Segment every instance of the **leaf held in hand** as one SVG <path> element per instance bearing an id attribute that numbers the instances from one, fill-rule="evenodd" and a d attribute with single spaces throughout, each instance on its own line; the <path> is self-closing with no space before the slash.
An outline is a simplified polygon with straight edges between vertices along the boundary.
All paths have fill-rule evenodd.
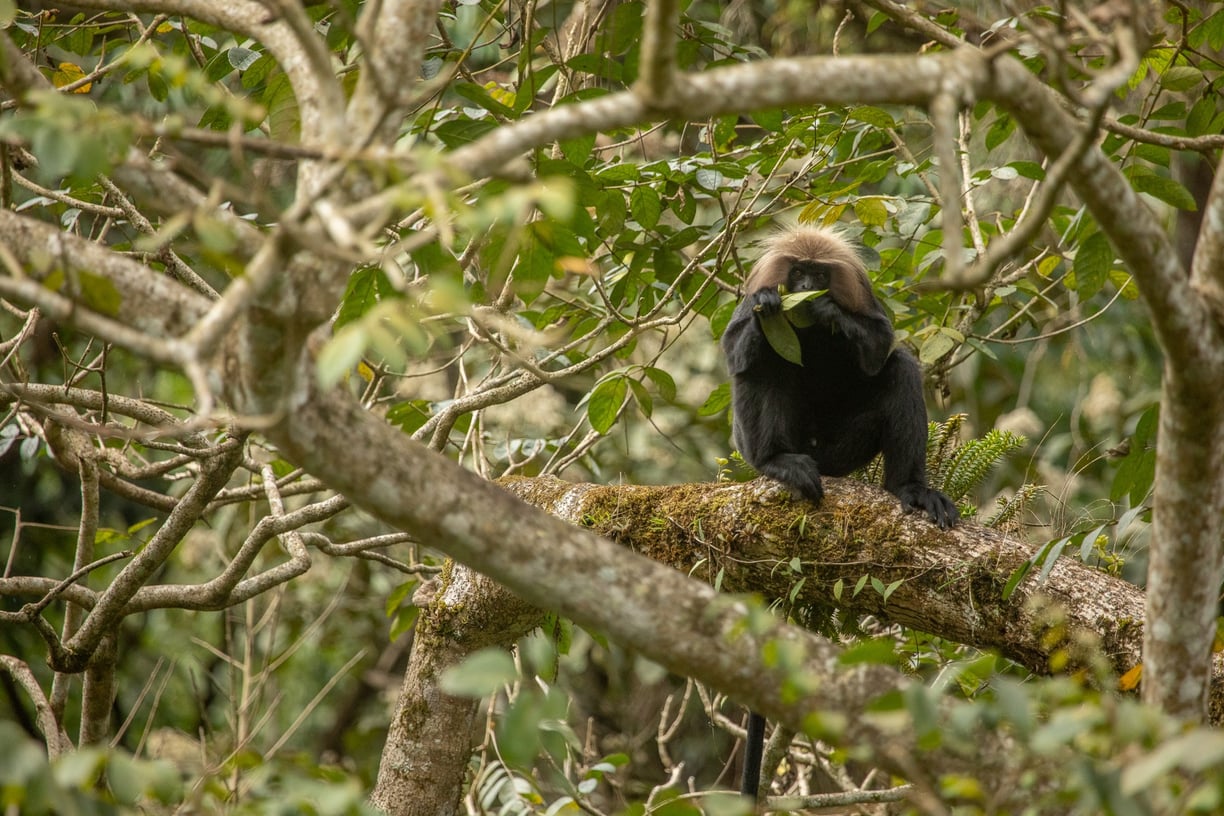
<path id="1" fill-rule="evenodd" d="M 762 330 L 771 347 L 784 359 L 797 365 L 802 365 L 802 356 L 800 344 L 796 332 L 785 314 L 780 313 L 761 317 L 760 322 Z"/>

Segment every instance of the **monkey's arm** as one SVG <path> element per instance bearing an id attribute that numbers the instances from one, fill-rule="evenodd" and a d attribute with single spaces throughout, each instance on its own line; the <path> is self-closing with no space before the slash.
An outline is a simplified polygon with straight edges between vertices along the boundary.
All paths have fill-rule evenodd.
<path id="1" fill-rule="evenodd" d="M 862 314 L 847 311 L 830 296 L 824 296 L 816 299 L 812 304 L 812 314 L 817 322 L 844 336 L 854 350 L 857 364 L 863 372 L 870 376 L 875 376 L 882 370 L 893 348 L 894 334 L 890 321 L 876 303 L 870 313 Z"/>
<path id="2" fill-rule="evenodd" d="M 765 356 L 774 354 L 760 327 L 758 316 L 764 317 L 781 312 L 781 300 L 776 288 L 763 288 L 744 298 L 735 309 L 720 342 L 726 355 L 729 371 L 733 376 L 755 369 Z"/>

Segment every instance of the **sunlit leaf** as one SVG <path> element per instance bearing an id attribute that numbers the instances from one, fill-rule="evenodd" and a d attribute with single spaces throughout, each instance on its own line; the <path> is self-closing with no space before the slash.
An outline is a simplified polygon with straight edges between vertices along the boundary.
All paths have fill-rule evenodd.
<path id="1" fill-rule="evenodd" d="M 860 197 L 854 204 L 855 215 L 862 224 L 869 226 L 884 226 L 887 221 L 888 212 L 883 200 L 876 197 Z"/>
<path id="2" fill-rule="evenodd" d="M 61 62 L 52 74 L 52 83 L 58 88 L 64 87 L 85 77 L 86 73 L 80 66 L 69 62 Z M 73 90 L 72 93 L 83 94 L 89 93 L 92 87 L 92 83 L 87 83 Z"/>
<path id="3" fill-rule="evenodd" d="M 600 433 L 607 433 L 615 422 L 628 392 L 628 385 L 624 377 L 617 375 L 604 380 L 593 389 L 587 404 L 588 419 L 593 429 Z"/>

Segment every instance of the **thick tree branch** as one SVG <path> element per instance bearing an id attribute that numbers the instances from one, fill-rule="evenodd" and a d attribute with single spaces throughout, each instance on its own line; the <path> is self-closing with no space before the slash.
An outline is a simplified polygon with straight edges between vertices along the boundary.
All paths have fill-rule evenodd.
<path id="1" fill-rule="evenodd" d="M 393 143 L 420 85 L 412 81 L 419 78 L 428 35 L 436 23 L 440 0 L 382 0 L 365 4 L 357 28 L 357 33 L 365 51 L 365 61 L 348 108 L 348 120 L 359 136 L 359 145 Z"/>
<path id="2" fill-rule="evenodd" d="M 710 580 L 721 572 L 723 588 L 733 592 L 758 592 L 769 598 L 788 598 L 801 578 L 796 603 L 869 614 L 959 642 L 996 651 L 1038 673 L 1048 673 L 1052 662 L 1071 648 L 1068 639 L 1048 637 L 1053 626 L 1095 635 L 1115 671 L 1121 675 L 1141 662 L 1145 597 L 1137 587 L 1068 558 L 1059 559 L 1043 581 L 1033 570 L 1006 599 L 1002 591 L 1014 571 L 1034 555 L 1032 546 L 970 522 L 945 533 L 914 517 L 903 516 L 894 498 L 879 489 L 849 480 L 828 479 L 822 505 L 788 501 L 784 489 L 767 479 L 743 485 L 687 485 L 664 487 L 578 485 L 544 477 L 508 480 L 507 489 L 556 516 L 603 533 L 654 560 Z M 834 597 L 836 583 L 851 587 L 866 574 L 888 585 L 901 581 L 886 600 L 872 591 Z M 1217 661 L 1213 708 L 1224 713 L 1224 661 Z M 798 574 L 788 566 L 797 556 L 804 566 Z"/>
<path id="3" fill-rule="evenodd" d="M 118 254 L 97 243 L 64 232 L 53 225 L 22 216 L 8 210 L 0 210 L 0 234 L 4 235 L 6 248 L 22 263 L 20 272 L 37 281 L 44 280 L 51 272 L 59 270 L 74 274 L 104 275 L 116 289 L 125 326 L 154 337 L 173 338 L 194 324 L 208 308 L 208 300 L 171 279 L 154 272 L 147 266 Z M 88 306 L 80 304 L 63 319 L 77 325 Z"/>
<path id="4" fill-rule="evenodd" d="M 428 542 L 506 585 L 527 602 L 552 609 L 635 647 L 674 672 L 700 678 L 734 694 L 756 710 L 796 728 L 819 731 L 825 727 L 854 744 L 871 745 L 907 738 L 896 734 L 885 737 L 870 720 L 850 716 L 884 691 L 907 683 L 899 674 L 879 666 L 861 666 L 821 673 L 819 688 L 810 687 L 794 673 L 798 665 L 837 667 L 839 650 L 820 637 L 753 612 L 751 607 L 642 556 L 624 554 L 616 545 L 592 533 L 543 514 L 533 515 L 518 498 L 447 461 L 368 413 L 346 394 L 313 392 L 269 432 L 287 457 L 316 473 L 375 516 Z M 683 638 L 661 638 L 653 600 L 668 599 L 669 623 Z M 797 660 L 789 667 L 766 664 L 759 649 L 768 641 Z M 747 625 L 757 638 L 738 637 Z"/>
<path id="5" fill-rule="evenodd" d="M 539 624 L 544 614 L 483 574 L 449 561 L 442 575 L 421 587 L 412 601 L 422 608 L 409 663 L 391 723 L 371 802 L 396 816 L 448 816 L 457 810 L 471 752 L 469 740 L 455 736 L 470 733 L 477 700 L 450 696 L 440 689 L 440 676 L 476 651 L 487 646 L 505 646 Z"/>
<path id="6" fill-rule="evenodd" d="M 695 119 L 729 113 L 754 111 L 787 105 L 896 103 L 901 104 L 925 104 L 937 93 L 950 71 L 964 79 L 962 87 L 972 91 L 987 78 L 975 65 L 964 65 L 960 54 L 937 54 L 925 56 L 820 57 L 781 59 L 715 69 L 696 74 L 680 74 L 675 77 L 674 106 L 668 113 Z M 473 177 L 491 176 L 526 151 L 556 141 L 593 132 L 643 123 L 660 114 L 635 91 L 626 91 L 575 105 L 558 106 L 493 131 L 475 142 L 448 154 L 451 165 Z"/>

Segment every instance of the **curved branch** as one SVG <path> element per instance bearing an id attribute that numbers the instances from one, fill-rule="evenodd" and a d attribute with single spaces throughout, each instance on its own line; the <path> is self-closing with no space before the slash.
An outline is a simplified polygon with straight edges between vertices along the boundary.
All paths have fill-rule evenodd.
<path id="1" fill-rule="evenodd" d="M 48 757 L 53 759 L 72 749 L 71 741 L 56 719 L 49 701 L 28 665 L 18 658 L 6 655 L 0 655 L 0 669 L 4 670 L 14 682 L 26 692 L 35 708 L 38 727 L 46 741 Z"/>

